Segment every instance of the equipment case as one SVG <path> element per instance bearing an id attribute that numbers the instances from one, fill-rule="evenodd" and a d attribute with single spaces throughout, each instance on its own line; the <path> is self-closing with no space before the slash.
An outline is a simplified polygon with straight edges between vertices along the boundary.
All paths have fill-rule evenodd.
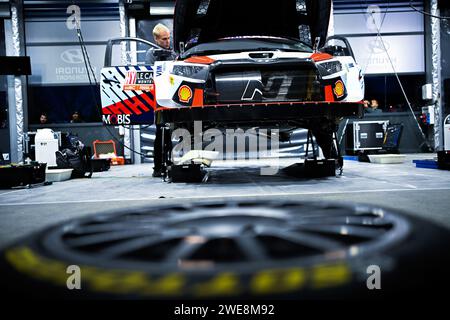
<path id="1" fill-rule="evenodd" d="M 389 123 L 389 120 L 382 120 L 378 121 L 355 121 L 352 123 L 347 125 L 346 132 L 346 154 L 354 154 L 363 151 L 376 150 L 380 150 L 383 148 L 383 144 L 386 130 Z"/>
<path id="2" fill-rule="evenodd" d="M 42 164 L 34 163 L 29 165 L 12 165 L 4 166 L 0 167 L 0 189 L 5 189 L 15 187 L 31 185 L 40 183 L 44 183 L 46 179 L 46 169 L 47 165 L 44 163 Z"/>

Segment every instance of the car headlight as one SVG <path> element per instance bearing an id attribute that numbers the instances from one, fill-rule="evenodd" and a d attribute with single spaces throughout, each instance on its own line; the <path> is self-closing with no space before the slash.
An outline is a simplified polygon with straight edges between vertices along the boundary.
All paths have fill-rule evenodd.
<path id="1" fill-rule="evenodd" d="M 342 64 L 338 61 L 332 61 L 328 62 L 324 62 L 316 65 L 322 77 L 324 76 L 328 76 L 342 71 Z"/>
<path id="2" fill-rule="evenodd" d="M 208 67 L 204 66 L 184 65 L 174 65 L 171 74 L 184 77 L 198 79 L 205 79 L 207 74 Z"/>

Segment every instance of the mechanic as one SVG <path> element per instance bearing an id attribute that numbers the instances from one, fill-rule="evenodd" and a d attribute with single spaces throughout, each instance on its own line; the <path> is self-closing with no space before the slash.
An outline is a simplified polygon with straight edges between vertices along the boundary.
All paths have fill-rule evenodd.
<path id="1" fill-rule="evenodd" d="M 154 27 L 153 32 L 153 36 L 156 44 L 166 50 L 163 51 L 153 48 L 147 51 L 146 56 L 146 64 L 153 65 L 155 61 L 161 61 L 174 60 L 176 56 L 174 52 L 170 48 L 170 30 L 163 24 L 159 23 Z M 162 177 L 162 152 L 163 134 L 161 125 L 156 125 L 156 134 L 154 144 L 153 160 L 154 159 L 153 177 Z M 171 150 L 170 135 L 169 129 L 165 133 L 165 137 L 164 141 L 167 143 L 164 146 L 165 149 L 169 148 Z"/>
<path id="2" fill-rule="evenodd" d="M 76 111 L 72 114 L 71 118 L 70 123 L 79 123 L 83 122 L 81 115 L 79 111 Z"/>
<path id="3" fill-rule="evenodd" d="M 369 111 L 370 107 L 370 102 L 368 100 L 364 100 L 364 112 L 371 112 Z"/>
<path id="4" fill-rule="evenodd" d="M 371 113 L 380 113 L 383 111 L 380 109 L 378 109 L 379 105 L 377 100 L 375 99 L 371 99 L 370 106 L 366 109 L 366 112 Z"/>
<path id="5" fill-rule="evenodd" d="M 47 114 L 43 112 L 43 113 L 40 114 L 39 121 L 40 124 L 46 124 L 48 123 L 48 119 Z"/>
<path id="6" fill-rule="evenodd" d="M 378 100 L 374 99 L 371 100 L 371 105 L 372 113 L 380 113 L 383 111 L 380 109 L 378 109 L 379 105 Z"/>
<path id="7" fill-rule="evenodd" d="M 149 49 L 146 54 L 146 64 L 153 65 L 157 61 L 163 61 L 174 60 L 176 56 L 174 52 L 170 49 L 170 31 L 164 24 L 158 23 L 153 30 L 153 35 L 155 43 L 159 46 L 166 50 L 159 50 L 155 48 Z"/>

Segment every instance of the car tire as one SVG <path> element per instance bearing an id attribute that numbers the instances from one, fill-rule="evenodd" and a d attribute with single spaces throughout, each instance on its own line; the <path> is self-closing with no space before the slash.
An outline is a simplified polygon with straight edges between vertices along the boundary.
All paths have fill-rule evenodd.
<path id="1" fill-rule="evenodd" d="M 372 298 L 419 297 L 422 293 L 429 296 L 445 288 L 449 258 L 447 246 L 450 242 L 449 231 L 426 221 L 388 210 L 368 206 L 273 200 L 267 199 L 255 201 L 202 202 L 151 207 L 115 212 L 77 219 L 46 229 L 3 250 L 0 260 L 0 268 L 7 293 L 19 296 L 77 299 L 107 298 L 146 299 L 268 298 L 275 299 Z M 67 286 L 71 274 L 65 269 L 69 266 L 80 267 L 81 290 L 69 290 Z M 381 290 L 368 289 L 369 276 L 376 268 L 380 270 Z M 177 238 L 183 233 L 182 241 Z"/>

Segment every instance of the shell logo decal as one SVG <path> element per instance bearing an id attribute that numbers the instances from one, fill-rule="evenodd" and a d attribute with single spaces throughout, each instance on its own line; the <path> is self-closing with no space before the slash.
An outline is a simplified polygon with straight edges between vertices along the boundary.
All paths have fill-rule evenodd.
<path id="1" fill-rule="evenodd" d="M 187 103 L 191 100 L 193 93 L 192 95 L 192 90 L 189 86 L 185 85 L 182 85 L 179 89 L 178 91 L 178 95 L 180 102 Z"/>
<path id="2" fill-rule="evenodd" d="M 335 84 L 334 88 L 334 92 L 337 98 L 341 98 L 345 93 L 345 88 L 343 82 L 340 80 L 338 80 Z"/>

